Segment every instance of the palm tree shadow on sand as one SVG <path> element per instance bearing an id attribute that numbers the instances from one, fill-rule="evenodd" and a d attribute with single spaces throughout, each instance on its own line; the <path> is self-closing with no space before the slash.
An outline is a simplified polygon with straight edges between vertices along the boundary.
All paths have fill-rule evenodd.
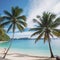
<path id="1" fill-rule="evenodd" d="M 1 60 L 12 60 L 10 59 L 5 59 L 7 58 L 3 59 L 1 56 L 0 59 Z"/>
<path id="2" fill-rule="evenodd" d="M 22 58 L 26 57 L 30 57 L 35 58 L 31 60 L 51 60 L 51 58 L 49 57 L 44 57 L 36 56 L 32 56 L 25 54 L 21 54 L 15 53 L 14 57 L 18 58 L 19 57 L 24 57 Z M 52 60 L 53 60 L 53 59 L 52 58 Z M 54 58 L 54 60 L 55 60 L 55 59 Z"/>

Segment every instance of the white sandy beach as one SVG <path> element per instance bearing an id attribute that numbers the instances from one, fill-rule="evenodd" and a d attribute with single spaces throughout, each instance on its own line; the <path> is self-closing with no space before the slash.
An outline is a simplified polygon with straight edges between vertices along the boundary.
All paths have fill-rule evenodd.
<path id="1" fill-rule="evenodd" d="M 4 49 L 0 49 L 0 60 L 55 60 L 57 59 L 53 58 L 52 59 L 48 57 L 36 56 L 31 55 L 33 56 L 29 55 L 27 55 L 22 53 L 22 54 L 16 51 L 9 51 L 5 59 L 2 59 L 2 58 L 4 54 L 3 55 Z"/>

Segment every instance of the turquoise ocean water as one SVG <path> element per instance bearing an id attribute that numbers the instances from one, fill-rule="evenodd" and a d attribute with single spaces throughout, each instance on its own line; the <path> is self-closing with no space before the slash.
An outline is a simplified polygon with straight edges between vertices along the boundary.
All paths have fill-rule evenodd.
<path id="1" fill-rule="evenodd" d="M 39 40 L 35 45 L 34 41 L 35 43 L 35 40 L 25 40 L 21 39 L 23 40 L 13 40 L 12 47 L 11 45 L 11 50 L 14 50 L 19 51 L 25 54 L 29 54 L 32 55 L 32 54 L 36 56 L 50 56 L 49 45 L 48 47 L 48 42 L 44 43 L 43 39 Z M 60 39 L 55 38 L 57 39 L 52 39 L 51 41 L 51 45 L 54 55 L 59 55 L 60 57 Z M 9 42 L 4 42 L 6 43 L 0 43 L 0 49 L 2 47 L 3 48 L 7 48 L 9 46 Z"/>

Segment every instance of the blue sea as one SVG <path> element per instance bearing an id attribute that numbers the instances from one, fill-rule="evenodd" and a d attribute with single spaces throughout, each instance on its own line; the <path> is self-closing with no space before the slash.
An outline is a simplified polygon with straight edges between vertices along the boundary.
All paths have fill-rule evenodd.
<path id="1" fill-rule="evenodd" d="M 35 40 L 33 38 L 32 40 L 30 39 L 25 40 L 27 39 L 24 40 L 24 39 L 20 40 L 13 40 L 11 48 L 11 50 L 14 50 L 19 51 L 25 54 L 33 55 L 38 56 L 50 56 L 49 46 L 47 40 L 45 44 L 43 40 L 44 39 L 39 40 L 35 45 Z M 60 39 L 56 38 L 57 39 L 51 39 L 51 44 L 52 50 L 54 54 L 55 55 L 56 55 L 60 56 Z M 10 42 L 3 42 L 5 43 L 0 43 L 0 49 L 2 47 L 3 48 L 7 48 L 8 47 Z"/>

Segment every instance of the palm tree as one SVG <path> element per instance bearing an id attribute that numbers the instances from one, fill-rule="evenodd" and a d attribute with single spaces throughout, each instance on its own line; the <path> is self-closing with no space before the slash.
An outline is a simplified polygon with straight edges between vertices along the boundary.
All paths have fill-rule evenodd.
<path id="1" fill-rule="evenodd" d="M 35 35 L 39 35 L 38 36 L 35 41 L 35 43 L 39 40 L 40 40 L 42 36 L 44 39 L 44 44 L 47 40 L 48 42 L 51 55 L 51 57 L 54 57 L 51 46 L 50 44 L 51 40 L 50 38 L 55 36 L 60 37 L 60 29 L 57 29 L 57 28 L 60 24 L 60 17 L 56 18 L 56 15 L 51 13 L 45 12 L 44 12 L 42 16 L 37 16 L 37 19 L 33 19 L 33 21 L 37 23 L 37 26 L 35 28 L 31 28 L 30 30 L 34 30 L 35 31 L 31 36 L 31 37 Z"/>
<path id="2" fill-rule="evenodd" d="M 0 41 L 7 41 L 11 38 L 6 34 L 6 32 L 3 28 L 3 26 L 1 26 L 2 17 L 0 15 Z"/>
<path id="3" fill-rule="evenodd" d="M 1 23 L 2 26 L 7 26 L 8 24 L 9 27 L 7 31 L 7 32 L 11 31 L 9 30 L 12 29 L 13 35 L 13 37 L 11 38 L 14 38 L 15 29 L 18 28 L 21 33 L 27 25 L 26 22 L 26 17 L 20 13 L 24 12 L 23 11 L 21 8 L 17 7 L 12 7 L 11 9 L 11 13 L 5 10 L 4 12 L 6 15 L 7 16 L 3 16 L 4 22 Z M 12 40 L 11 41 L 9 47 L 6 52 L 4 56 L 3 57 L 4 59 L 7 54 L 11 46 L 12 42 Z"/>
<path id="4" fill-rule="evenodd" d="M 0 41 L 7 41 L 11 38 L 6 34 L 6 32 L 0 25 Z"/>

